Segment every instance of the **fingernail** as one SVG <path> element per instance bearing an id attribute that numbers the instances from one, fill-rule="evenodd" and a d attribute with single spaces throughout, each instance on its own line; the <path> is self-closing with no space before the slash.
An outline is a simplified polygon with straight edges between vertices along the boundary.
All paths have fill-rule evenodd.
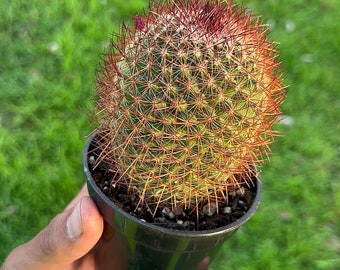
<path id="1" fill-rule="evenodd" d="M 69 238 L 72 240 L 74 240 L 78 238 L 82 235 L 83 231 L 82 221 L 81 214 L 81 201 L 77 203 L 72 212 L 68 218 L 66 225 L 67 233 L 68 238 Z"/>

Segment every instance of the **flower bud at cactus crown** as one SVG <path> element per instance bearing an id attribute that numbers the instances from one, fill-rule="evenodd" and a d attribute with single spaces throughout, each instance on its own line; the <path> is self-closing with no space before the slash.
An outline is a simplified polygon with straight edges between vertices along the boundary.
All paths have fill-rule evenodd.
<path id="1" fill-rule="evenodd" d="M 273 140 L 275 134 L 273 127 L 281 113 L 279 108 L 285 96 L 280 68 L 274 43 L 268 40 L 268 29 L 247 10 L 229 1 L 209 0 L 175 1 L 167 0 L 158 2 L 152 0 L 147 16 L 137 15 L 135 28 L 123 27 L 117 41 L 113 41 L 110 51 L 105 55 L 97 87 L 97 115 L 101 130 L 102 162 L 112 167 L 119 175 L 114 181 L 138 192 L 140 200 L 156 207 L 161 204 L 178 205 L 188 208 L 202 201 L 218 202 L 227 198 L 229 192 L 243 185 L 251 185 L 255 166 L 261 163 L 269 152 L 269 145 Z"/>

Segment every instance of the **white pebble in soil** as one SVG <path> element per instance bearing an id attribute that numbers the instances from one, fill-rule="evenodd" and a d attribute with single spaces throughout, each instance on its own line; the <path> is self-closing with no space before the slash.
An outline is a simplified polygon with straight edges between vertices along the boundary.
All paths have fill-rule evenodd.
<path id="1" fill-rule="evenodd" d="M 223 212 L 225 214 L 230 214 L 232 211 L 231 207 L 227 206 L 228 207 L 224 207 Z"/>
<path id="2" fill-rule="evenodd" d="M 240 196 L 244 195 L 245 191 L 246 190 L 242 187 L 236 191 L 236 194 Z"/>
<path id="3" fill-rule="evenodd" d="M 209 203 L 203 206 L 203 213 L 208 216 L 212 216 L 213 215 L 216 213 L 216 205 L 211 203 Z"/>
<path id="4" fill-rule="evenodd" d="M 162 214 L 167 217 L 171 219 L 174 219 L 175 218 L 175 214 L 167 207 L 164 207 L 162 211 Z"/>
<path id="5" fill-rule="evenodd" d="M 94 166 L 96 162 L 95 157 L 94 156 L 90 156 L 88 159 L 88 161 L 89 165 Z"/>

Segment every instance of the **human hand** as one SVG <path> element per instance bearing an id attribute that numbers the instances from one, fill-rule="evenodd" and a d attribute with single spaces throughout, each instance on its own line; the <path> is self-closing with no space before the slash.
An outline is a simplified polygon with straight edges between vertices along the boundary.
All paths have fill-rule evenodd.
<path id="1" fill-rule="evenodd" d="M 92 249 L 99 239 L 103 231 L 103 220 L 95 204 L 88 195 L 86 184 L 79 193 L 66 208 L 63 212 L 58 215 L 39 233 L 30 241 L 16 248 L 10 253 L 1 267 L 0 270 L 71 270 L 91 270 L 95 269 Z"/>

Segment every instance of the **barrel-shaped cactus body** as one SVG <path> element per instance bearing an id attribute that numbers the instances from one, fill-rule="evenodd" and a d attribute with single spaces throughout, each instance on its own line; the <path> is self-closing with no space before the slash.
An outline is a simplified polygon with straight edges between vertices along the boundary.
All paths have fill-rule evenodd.
<path id="1" fill-rule="evenodd" d="M 243 185 L 250 185 L 255 166 L 260 164 L 269 151 L 268 145 L 272 142 L 275 134 L 273 127 L 281 113 L 279 108 L 284 96 L 281 74 L 274 43 L 267 39 L 267 29 L 251 13 L 229 1 L 218 1 L 186 0 L 174 1 L 169 0 L 159 3 L 152 1 L 149 12 L 145 17 L 137 16 L 135 29 L 124 28 L 118 42 L 112 42 L 112 49 L 105 57 L 102 72 L 98 79 L 98 117 L 103 130 L 102 147 L 102 161 L 112 165 L 119 175 L 115 181 L 138 193 L 139 199 L 155 209 L 162 204 L 190 208 L 203 201 L 216 203 L 227 199 L 228 192 L 239 188 Z"/>

